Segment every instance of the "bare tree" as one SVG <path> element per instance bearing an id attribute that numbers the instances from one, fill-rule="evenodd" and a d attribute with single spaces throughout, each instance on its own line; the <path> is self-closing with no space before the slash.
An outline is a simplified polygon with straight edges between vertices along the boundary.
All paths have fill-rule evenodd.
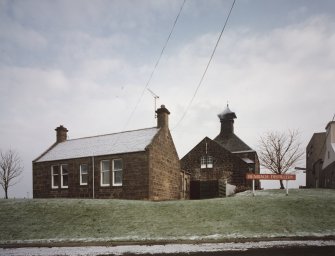
<path id="1" fill-rule="evenodd" d="M 296 163 L 302 158 L 304 152 L 301 148 L 301 144 L 298 140 L 298 131 L 290 131 L 286 132 L 268 132 L 264 137 L 260 137 L 259 144 L 259 154 L 260 164 L 267 169 L 272 172 L 276 174 L 284 174 Z M 280 188 L 284 190 L 283 182 L 284 181 L 280 180 Z"/>
<path id="2" fill-rule="evenodd" d="M 19 156 L 15 151 L 9 150 L 5 152 L 0 151 L 0 184 L 4 190 L 5 194 L 5 198 L 8 199 L 8 188 L 14 185 L 19 181 L 15 181 L 16 178 L 22 174 L 23 168 L 21 164 L 21 160 Z"/>

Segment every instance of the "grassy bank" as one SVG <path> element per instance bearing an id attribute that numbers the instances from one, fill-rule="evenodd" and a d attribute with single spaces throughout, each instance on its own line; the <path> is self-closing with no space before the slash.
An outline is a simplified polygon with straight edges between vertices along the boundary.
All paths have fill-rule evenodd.
<path id="1" fill-rule="evenodd" d="M 258 191 L 255 198 L 248 191 L 230 198 L 193 201 L 148 202 L 140 201 L 71 199 L 11 200 L 0 200 L 0 243 L 19 241 L 130 241 L 157 240 L 188 240 L 238 238 L 244 238 L 290 236 L 314 236 L 335 235 L 335 190 L 291 190 L 289 196 L 285 196 L 285 192 L 276 190 Z"/>

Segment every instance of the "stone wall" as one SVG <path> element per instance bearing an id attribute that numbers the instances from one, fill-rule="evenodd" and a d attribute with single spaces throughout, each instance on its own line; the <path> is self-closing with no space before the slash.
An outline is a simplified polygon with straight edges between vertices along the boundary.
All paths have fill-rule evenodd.
<path id="1" fill-rule="evenodd" d="M 179 158 L 174 145 L 169 129 L 163 126 L 153 140 L 152 144 L 148 147 L 149 157 L 149 177 L 150 181 L 149 190 L 150 200 L 163 200 L 180 199 L 181 184 L 180 179 L 180 173 L 181 171 Z"/>
<path id="2" fill-rule="evenodd" d="M 57 161 L 41 162 L 33 162 L 33 194 L 34 198 L 64 197 L 83 198 L 109 198 L 132 199 L 159 200 L 165 200 L 178 199 L 182 197 L 187 198 L 187 185 L 183 191 L 182 183 L 187 177 L 181 175 L 180 161 L 168 127 L 170 113 L 163 104 L 157 111 L 157 127 L 160 128 L 150 145 L 142 152 L 128 153 L 116 155 L 99 156 Z M 52 188 L 51 165 L 67 164 L 69 173 L 68 178 L 68 188 Z M 112 179 L 112 159 L 123 159 L 123 177 L 122 186 L 113 186 Z M 101 160 L 110 160 L 110 186 L 101 186 L 100 182 L 101 178 Z M 88 185 L 80 185 L 80 164 L 88 164 Z M 56 127 L 57 135 L 57 142 L 65 141 L 67 130 L 64 126 Z"/>
<path id="3" fill-rule="evenodd" d="M 322 187 L 322 168 L 323 160 L 322 160 L 325 154 L 325 150 L 324 148 L 326 137 L 326 133 L 324 132 L 322 133 L 314 133 L 311 139 L 306 148 L 306 187 L 311 188 L 315 188 Z"/>
<path id="4" fill-rule="evenodd" d="M 135 153 L 130 153 L 117 155 L 99 156 L 94 157 L 94 198 L 110 198 L 133 199 L 149 199 L 148 159 L 148 152 L 137 152 Z M 92 157 L 46 162 L 37 162 L 33 163 L 33 198 L 67 197 L 76 198 L 93 198 L 93 157 Z M 110 179 L 112 179 L 112 159 L 123 159 L 123 181 L 122 186 L 112 186 L 112 180 L 110 180 L 110 185 L 106 187 L 101 186 L 100 182 L 101 176 L 101 160 L 110 160 Z M 68 188 L 61 188 L 53 189 L 51 185 L 51 165 L 67 164 L 69 173 L 68 180 Z M 88 164 L 88 185 L 80 185 L 80 164 Z"/>
<path id="5" fill-rule="evenodd" d="M 324 182 L 321 182 L 320 187 L 326 188 L 330 188 L 335 189 L 335 162 L 333 162 L 333 163 L 329 165 L 324 169 L 322 171 L 322 181 Z"/>
<path id="6" fill-rule="evenodd" d="M 227 179 L 228 182 L 235 185 L 247 185 L 245 177 L 245 174 L 248 170 L 248 165 L 239 158 L 225 149 L 216 142 L 206 137 L 198 144 L 187 154 L 181 159 L 181 163 L 182 169 L 187 171 L 191 173 L 191 181 L 199 180 L 200 181 Z M 201 168 L 201 157 L 207 155 L 213 157 L 213 168 Z"/>

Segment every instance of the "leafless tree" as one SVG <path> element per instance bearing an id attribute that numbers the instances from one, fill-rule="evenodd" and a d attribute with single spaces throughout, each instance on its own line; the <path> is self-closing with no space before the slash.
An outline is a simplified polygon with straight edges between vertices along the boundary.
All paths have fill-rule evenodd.
<path id="1" fill-rule="evenodd" d="M 302 158 L 304 152 L 301 148 L 301 144 L 298 140 L 298 131 L 290 131 L 286 132 L 268 132 L 265 136 L 261 137 L 259 141 L 259 154 L 260 164 L 267 169 L 272 172 L 276 174 L 284 174 L 296 163 Z M 284 189 L 282 180 L 280 180 L 280 188 Z"/>
<path id="2" fill-rule="evenodd" d="M 12 150 L 9 150 L 5 152 L 0 151 L 0 184 L 4 190 L 5 194 L 5 198 L 8 199 L 8 188 L 13 185 L 17 184 L 18 180 L 14 181 L 22 174 L 23 168 L 21 164 L 21 159 L 18 154 L 18 153 Z"/>

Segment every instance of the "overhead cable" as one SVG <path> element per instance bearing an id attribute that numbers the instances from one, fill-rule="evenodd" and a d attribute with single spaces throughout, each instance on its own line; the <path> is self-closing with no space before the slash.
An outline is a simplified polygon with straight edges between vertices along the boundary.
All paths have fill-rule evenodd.
<path id="1" fill-rule="evenodd" d="M 220 34 L 215 45 L 211 55 L 204 71 L 199 82 L 193 95 L 185 110 L 183 114 L 173 129 L 174 129 L 179 126 L 179 125 L 182 121 L 186 115 L 200 87 L 201 86 L 208 69 L 215 53 L 218 45 L 220 41 L 227 24 L 234 6 L 236 0 L 234 0 L 232 4 L 229 12 L 226 19 Z"/>
<path id="2" fill-rule="evenodd" d="M 168 36 L 162 49 L 158 58 L 150 75 L 136 103 L 136 104 L 131 113 L 122 130 L 125 130 L 133 116 L 140 102 L 141 101 L 146 90 L 149 86 L 153 76 L 158 66 L 162 56 L 169 41 L 176 25 L 183 8 L 185 4 L 186 0 L 183 0 L 182 4 L 178 13 L 176 17 L 172 27 Z"/>

